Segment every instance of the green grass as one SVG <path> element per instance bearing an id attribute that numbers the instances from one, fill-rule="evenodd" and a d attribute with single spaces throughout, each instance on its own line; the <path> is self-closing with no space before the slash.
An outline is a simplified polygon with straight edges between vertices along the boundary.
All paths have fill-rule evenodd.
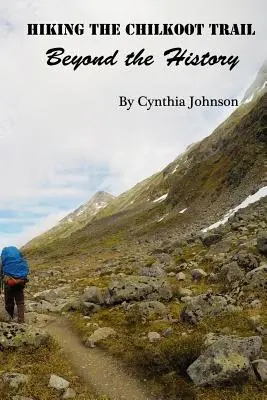
<path id="1" fill-rule="evenodd" d="M 28 375 L 30 378 L 28 383 L 20 386 L 18 390 L 9 387 L 0 383 L 1 396 L 1 400 L 6 400 L 11 399 L 10 395 L 18 395 L 32 397 L 39 400 L 58 400 L 62 398 L 62 394 L 48 386 L 49 379 L 51 374 L 55 374 L 67 379 L 70 383 L 70 387 L 76 391 L 77 395 L 76 400 L 101 400 L 101 398 L 97 397 L 93 389 L 83 382 L 81 378 L 76 376 L 75 372 L 71 369 L 70 364 L 66 359 L 56 344 L 51 340 L 47 346 L 42 346 L 37 349 L 24 348 L 14 351 L 8 351 L 0 352 L 0 372 L 16 372 Z"/>
<path id="2" fill-rule="evenodd" d="M 266 129 L 263 116 L 265 108 L 264 99 L 241 107 L 208 138 L 191 148 L 188 154 L 189 162 L 185 165 L 180 158 L 180 165 L 174 175 L 168 176 L 178 161 L 171 163 L 166 169 L 142 182 L 113 201 L 108 207 L 101 211 L 95 220 L 86 226 L 74 232 L 68 237 L 48 241 L 46 236 L 39 238 L 26 248 L 25 253 L 34 269 L 56 268 L 57 264 L 63 268 L 62 276 L 72 279 L 74 288 L 82 292 L 86 286 L 94 285 L 103 288 L 108 285 L 109 277 L 103 275 L 97 279 L 97 273 L 105 268 L 105 261 L 114 262 L 114 272 L 132 273 L 139 267 L 132 258 L 144 251 L 139 260 L 141 265 L 151 266 L 156 258 L 148 256 L 150 250 L 170 234 L 180 239 L 196 224 L 208 221 L 200 213 L 214 204 L 217 213 L 216 199 L 230 188 L 232 201 L 233 187 L 242 192 L 240 185 L 246 185 L 249 181 L 248 172 L 255 173 L 255 183 L 260 182 L 263 172 L 259 167 L 264 159 L 266 146 L 258 140 L 258 133 Z M 248 319 L 252 315 L 259 314 L 263 324 L 267 325 L 266 304 L 263 299 L 263 307 L 259 310 L 249 310 L 205 320 L 196 326 L 191 326 L 181 323 L 179 318 L 183 305 L 172 302 L 168 304 L 170 312 L 178 321 L 172 324 L 165 320 L 152 319 L 142 323 L 139 318 L 127 318 L 122 308 L 116 307 L 103 309 L 88 320 L 78 313 L 74 313 L 71 317 L 74 325 L 83 338 L 88 337 L 95 329 L 94 324 L 101 326 L 109 326 L 116 330 L 118 338 L 104 341 L 101 345 L 106 351 L 122 360 L 142 377 L 146 376 L 155 391 L 165 398 L 176 399 L 180 392 L 183 399 L 233 400 L 264 400 L 265 385 L 254 382 L 242 387 L 215 389 L 196 389 L 186 376 L 186 368 L 200 353 L 204 335 L 210 332 L 224 332 L 235 333 L 241 336 L 255 335 L 255 331 Z M 181 254 L 172 256 L 176 266 L 198 260 L 198 266 L 209 273 L 214 271 L 217 262 L 206 256 L 209 250 L 199 243 L 194 245 L 184 244 L 181 248 Z M 180 283 L 174 278 L 168 278 L 176 297 L 181 286 L 192 290 L 194 295 L 204 293 L 211 288 L 215 293 L 221 291 L 223 282 L 218 284 L 212 284 L 203 280 L 199 283 L 191 282 L 190 271 L 185 271 L 188 276 L 186 283 Z M 149 331 L 162 332 L 171 325 L 174 334 L 150 345 L 146 336 Z M 167 200 L 159 204 L 147 203 L 147 198 L 154 198 L 169 191 Z M 177 212 L 188 205 L 190 211 L 181 215 Z M 164 214 L 168 214 L 162 223 L 157 223 L 157 219 Z M 58 367 L 62 374 L 68 374 L 66 369 Z M 72 269 L 74 265 L 79 267 L 75 274 Z M 136 202 L 129 208 L 128 203 L 133 200 Z M 236 244 L 232 244 L 231 251 L 235 250 Z M 250 251 L 256 253 L 255 248 L 251 247 Z M 265 340 L 263 351 L 267 351 Z M 50 283 L 57 283 L 52 278 Z M 0 359 L 4 366 L 6 361 Z M 169 266 L 168 272 L 174 267 Z"/>
<path id="3" fill-rule="evenodd" d="M 141 377 L 146 378 L 154 393 L 163 394 L 169 399 L 176 399 L 175 392 L 180 391 L 186 398 L 197 399 L 220 399 L 220 390 L 211 388 L 199 389 L 195 388 L 188 378 L 185 370 L 201 353 L 203 349 L 203 337 L 210 332 L 229 334 L 235 334 L 243 337 L 255 335 L 255 331 L 249 321 L 249 317 L 259 313 L 263 321 L 266 319 L 265 312 L 265 307 L 261 310 L 247 310 L 232 314 L 228 314 L 204 320 L 196 326 L 185 324 L 180 321 L 180 315 L 183 305 L 172 302 L 167 305 L 173 318 L 178 320 L 173 324 L 165 320 L 149 319 L 141 324 L 139 319 L 127 319 L 125 312 L 119 306 L 102 310 L 92 316 L 87 327 L 88 320 L 84 320 L 77 312 L 72 318 L 75 328 L 79 331 L 84 340 L 96 329 L 94 325 L 111 327 L 117 331 L 117 340 L 111 339 L 104 340 L 100 345 L 103 349 L 126 363 L 128 368 L 132 369 L 134 373 Z M 241 386 L 223 389 L 222 399 L 229 400 L 233 398 L 247 400 L 253 391 L 256 400 L 264 400 L 263 389 L 264 385 L 256 382 L 250 382 L 246 387 Z M 148 343 L 147 333 L 151 331 L 162 333 L 171 325 L 173 332 L 170 337 L 163 337 L 158 343 Z"/>

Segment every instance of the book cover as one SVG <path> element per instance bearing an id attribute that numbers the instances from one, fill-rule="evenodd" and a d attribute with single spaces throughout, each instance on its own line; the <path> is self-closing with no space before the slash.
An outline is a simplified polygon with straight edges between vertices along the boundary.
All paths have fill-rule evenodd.
<path id="1" fill-rule="evenodd" d="M 1 185 L 0 206 L 1 282 L 0 315 L 0 399 L 29 400 L 67 399 L 88 400 L 197 400 L 267 399 L 266 293 L 267 283 L 267 108 L 266 1 L 156 0 L 71 1 L 67 0 L 0 0 L 1 103 L 0 112 Z"/>

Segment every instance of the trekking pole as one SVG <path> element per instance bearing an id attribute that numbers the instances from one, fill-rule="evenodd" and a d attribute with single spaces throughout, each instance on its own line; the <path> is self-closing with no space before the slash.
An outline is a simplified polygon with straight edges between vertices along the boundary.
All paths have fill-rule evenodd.
<path id="1" fill-rule="evenodd" d="M 27 295 L 28 293 L 34 300 L 34 295 L 26 288 L 23 290 L 26 291 Z"/>
<path id="2" fill-rule="evenodd" d="M 0 278 L 0 297 L 3 298 L 4 298 L 4 287 L 3 276 L 1 273 Z"/>

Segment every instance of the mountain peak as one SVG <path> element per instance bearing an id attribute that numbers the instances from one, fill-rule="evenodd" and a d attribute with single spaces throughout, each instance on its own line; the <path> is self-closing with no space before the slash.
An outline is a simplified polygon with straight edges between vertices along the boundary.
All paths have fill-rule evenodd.
<path id="1" fill-rule="evenodd" d="M 85 222 L 89 222 L 99 211 L 107 206 L 115 197 L 109 193 L 104 191 L 98 191 L 85 203 L 69 214 L 60 221 L 59 224 L 60 225 L 67 223 L 78 222 L 80 223 Z"/>
<path id="2" fill-rule="evenodd" d="M 97 191 L 92 197 L 89 201 L 90 201 L 97 199 L 102 199 L 111 198 L 109 197 L 115 198 L 114 196 L 107 192 L 103 191 Z"/>
<path id="3" fill-rule="evenodd" d="M 246 103 L 249 102 L 255 98 L 258 94 L 262 94 L 267 91 L 267 59 L 266 59 L 263 64 L 258 73 L 254 81 L 250 87 L 249 87 L 245 93 L 242 103 Z"/>

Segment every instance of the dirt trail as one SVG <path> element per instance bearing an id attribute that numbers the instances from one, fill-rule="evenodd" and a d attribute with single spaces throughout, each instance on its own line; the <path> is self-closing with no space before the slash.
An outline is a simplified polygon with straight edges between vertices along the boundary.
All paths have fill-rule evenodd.
<path id="1" fill-rule="evenodd" d="M 86 348 L 77 336 L 72 330 L 68 321 L 63 319 L 51 322 L 46 328 L 51 335 L 56 340 L 67 356 L 79 376 L 80 376 L 87 382 L 94 386 L 99 394 L 107 395 L 111 400 L 150 400 L 150 398 L 146 395 L 141 383 L 126 373 L 123 367 L 119 362 L 100 350 L 95 348 L 94 349 Z"/>

